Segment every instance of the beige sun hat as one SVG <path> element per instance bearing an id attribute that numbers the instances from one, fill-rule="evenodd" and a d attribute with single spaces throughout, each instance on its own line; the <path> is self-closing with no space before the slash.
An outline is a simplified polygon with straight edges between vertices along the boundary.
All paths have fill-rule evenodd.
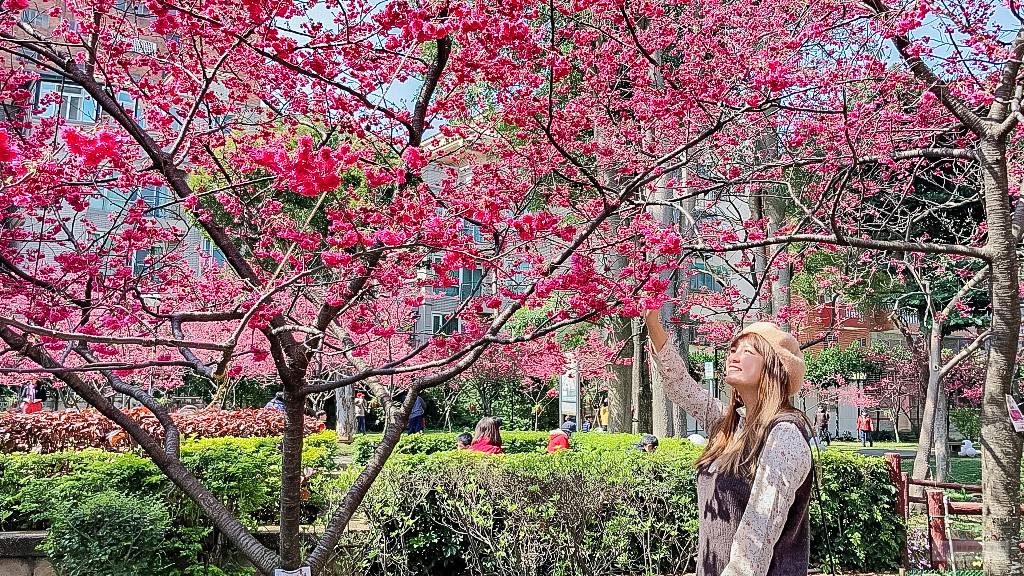
<path id="1" fill-rule="evenodd" d="M 806 365 L 803 353 L 796 338 L 790 333 L 782 330 L 774 324 L 769 322 L 757 322 L 744 328 L 740 334 L 756 334 L 764 339 L 779 356 L 789 377 L 789 386 L 787 392 L 789 396 L 795 395 L 802 387 L 806 370 Z"/>

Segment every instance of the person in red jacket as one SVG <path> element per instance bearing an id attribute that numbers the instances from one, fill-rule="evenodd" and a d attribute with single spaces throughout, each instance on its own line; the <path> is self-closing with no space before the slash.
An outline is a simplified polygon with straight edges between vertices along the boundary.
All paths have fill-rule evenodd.
<path id="1" fill-rule="evenodd" d="M 858 418 L 857 423 L 857 429 L 862 443 L 862 447 L 869 443 L 872 448 L 873 446 L 873 422 L 866 410 L 862 410 L 861 414 Z"/>
<path id="2" fill-rule="evenodd" d="M 566 422 L 562 427 L 551 431 L 547 452 L 552 453 L 564 449 L 570 449 L 569 440 L 571 433 L 571 431 L 567 425 L 570 422 Z"/>
<path id="3" fill-rule="evenodd" d="M 473 439 L 473 443 L 469 446 L 469 450 L 490 454 L 503 454 L 502 448 L 502 441 L 498 424 L 494 418 L 488 417 L 484 417 L 476 425 Z"/>

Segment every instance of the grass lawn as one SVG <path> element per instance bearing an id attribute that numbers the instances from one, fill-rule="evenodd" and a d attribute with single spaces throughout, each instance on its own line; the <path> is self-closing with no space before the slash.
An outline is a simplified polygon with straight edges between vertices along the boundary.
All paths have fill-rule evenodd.
<path id="1" fill-rule="evenodd" d="M 981 484 L 981 458 L 961 458 L 953 456 L 950 460 L 950 471 L 945 481 L 952 483 L 979 485 Z M 902 459 L 902 470 L 908 473 L 912 472 L 913 466 L 913 459 Z M 929 462 L 929 466 L 934 470 L 935 461 L 932 457 Z"/>
<path id="2" fill-rule="evenodd" d="M 950 460 L 950 472 L 945 481 L 955 483 L 981 485 L 981 464 L 980 457 L 970 458 L 961 458 L 954 455 Z M 881 450 L 916 450 L 918 444 L 907 442 L 874 442 L 874 449 Z M 845 442 L 837 441 L 832 443 L 830 448 L 846 452 L 855 452 L 864 449 L 859 441 L 853 442 Z M 909 473 L 913 470 L 913 456 L 902 458 L 902 470 Z M 934 470 L 935 460 L 931 458 L 929 464 Z"/>

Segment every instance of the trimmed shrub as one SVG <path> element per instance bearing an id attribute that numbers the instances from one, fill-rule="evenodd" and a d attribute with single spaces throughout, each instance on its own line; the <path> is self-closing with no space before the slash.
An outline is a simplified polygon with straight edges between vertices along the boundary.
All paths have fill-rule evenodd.
<path id="1" fill-rule="evenodd" d="M 418 434 L 404 434 L 392 454 L 429 454 L 450 451 L 456 447 L 455 439 L 461 432 L 433 432 Z M 508 454 L 545 452 L 549 438 L 549 432 L 519 431 L 502 431 L 503 451 Z M 382 434 L 360 435 L 353 443 L 355 464 L 363 465 L 368 461 L 382 438 Z"/>
<path id="2" fill-rule="evenodd" d="M 658 451 L 650 455 L 631 448 L 638 437 L 624 434 L 574 434 L 573 449 L 552 454 L 524 453 L 493 457 L 462 451 L 393 456 L 361 507 L 373 530 L 364 555 L 378 571 L 420 574 L 474 572 L 501 574 L 562 574 L 580 571 L 583 561 L 593 573 L 681 573 L 693 568 L 697 530 L 696 472 L 692 465 L 701 450 L 684 440 L 664 439 Z M 905 528 L 895 509 L 895 492 L 881 459 L 836 452 L 824 452 L 820 465 L 824 478 L 821 503 L 811 494 L 812 563 L 824 562 L 826 545 L 823 527 L 828 526 L 833 555 L 840 567 L 859 570 L 889 570 L 899 565 Z"/>
<path id="3" fill-rule="evenodd" d="M 110 450 L 129 448 L 133 443 L 120 427 L 94 409 L 79 411 L 38 412 L 30 414 L 7 412 L 0 413 L 0 446 L 6 451 L 39 451 L 45 453 L 84 449 L 89 447 Z M 244 409 L 232 412 L 211 410 L 190 415 L 172 414 L 171 418 L 178 426 L 182 436 L 195 438 L 216 437 L 265 437 L 283 434 L 284 416 L 280 411 L 272 409 Z M 146 407 L 121 410 L 138 422 L 143 429 L 163 442 L 164 428 Z M 316 433 L 319 425 L 316 420 L 307 416 L 304 420 L 304 431 L 308 434 Z"/>
<path id="4" fill-rule="evenodd" d="M 67 576 L 82 576 L 100 574 L 111 576 L 124 576 L 153 573 L 161 569 L 169 517 L 166 507 L 156 500 L 132 497 L 113 491 L 105 491 L 88 498 L 77 505 L 63 507 L 41 547 L 50 559 L 58 573 Z"/>
<path id="5" fill-rule="evenodd" d="M 906 526 L 895 510 L 895 488 L 888 476 L 884 459 L 876 457 L 866 457 L 857 454 L 827 450 L 820 453 L 821 482 L 821 502 L 812 494 L 810 510 L 811 522 L 811 561 L 825 564 L 827 548 L 825 537 L 827 528 L 833 557 L 840 567 L 872 571 L 882 571 L 896 568 L 906 541 Z"/>
<path id="6" fill-rule="evenodd" d="M 668 573 L 684 573 L 695 550 L 697 510 L 694 491 L 685 488 L 694 484 L 695 470 L 686 465 L 694 456 L 685 452 L 646 454 L 635 450 L 610 458 L 598 452 L 588 453 L 569 450 L 550 455 L 537 453 L 490 457 L 465 451 L 393 457 L 361 507 L 373 529 L 367 556 L 380 572 L 457 573 L 470 569 L 489 574 L 563 574 L 582 571 L 584 565 L 594 574 L 655 569 Z"/>
<path id="7" fill-rule="evenodd" d="M 77 509 L 114 486 L 126 498 L 147 502 L 159 501 L 169 510 L 170 522 L 167 527 L 163 569 L 136 572 L 172 576 L 189 574 L 198 566 L 204 570 L 200 573 L 219 574 L 218 570 L 237 571 L 241 562 L 233 548 L 191 500 L 178 490 L 150 460 L 133 453 L 118 454 L 89 448 L 81 452 L 0 454 L 0 530 L 49 529 L 62 520 L 64 511 Z M 277 445 L 281 438 L 228 438 L 182 441 L 181 450 L 183 463 L 247 525 L 277 524 L 281 455 Z M 306 437 L 303 452 L 303 466 L 321 470 L 334 470 L 337 445 L 334 433 L 329 431 Z M 316 474 L 310 486 L 310 497 L 303 505 L 304 522 L 314 523 L 326 506 L 325 493 L 314 488 L 327 485 Z"/>
<path id="8" fill-rule="evenodd" d="M 682 573 L 692 569 L 697 535 L 696 472 L 692 464 L 701 451 L 685 440 L 663 439 L 655 454 L 635 450 L 636 435 L 595 433 L 572 435 L 572 450 L 544 454 L 547 433 L 513 433 L 505 446 L 522 452 L 496 456 L 440 448 L 454 444 L 454 434 L 427 434 L 408 437 L 404 448 L 434 450 L 429 454 L 396 454 L 391 458 L 359 509 L 371 529 L 346 536 L 353 553 L 345 556 L 357 572 L 422 574 L 463 573 L 560 575 L 580 572 L 584 564 L 593 573 Z M 160 501 L 169 511 L 161 569 L 142 572 L 171 576 L 189 574 L 198 564 L 232 570 L 241 564 L 230 546 L 190 500 L 173 487 L 150 461 L 137 455 L 90 450 L 77 453 L 0 455 L 0 529 L 45 528 L 60 521 L 60 510 L 78 509 L 116 485 L 120 498 L 144 502 Z M 828 526 L 832 550 L 842 569 L 881 571 L 898 566 L 905 527 L 895 511 L 895 493 L 881 459 L 827 450 L 821 455 L 822 499 L 811 495 L 812 563 L 824 563 L 826 546 L 823 527 Z M 250 526 L 276 523 L 280 462 L 276 438 L 213 438 L 183 442 L 182 458 L 204 483 Z M 303 513 L 306 523 L 318 523 L 338 505 L 359 470 L 351 468 L 345 473 L 313 476 Z M 336 445 L 332 432 L 307 438 L 303 459 L 307 466 L 332 469 Z"/>

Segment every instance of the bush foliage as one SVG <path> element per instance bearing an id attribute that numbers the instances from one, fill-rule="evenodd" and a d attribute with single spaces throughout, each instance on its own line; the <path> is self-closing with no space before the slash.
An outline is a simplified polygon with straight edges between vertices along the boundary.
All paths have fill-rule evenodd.
<path id="1" fill-rule="evenodd" d="M 69 513 L 88 508 L 93 500 L 114 490 L 123 501 L 165 506 L 170 516 L 159 569 L 140 570 L 134 573 L 180 575 L 201 564 L 237 568 L 235 552 L 193 502 L 178 491 L 151 461 L 133 452 L 118 454 L 95 449 L 87 449 L 79 452 L 0 454 L 0 530 L 39 529 L 59 529 Z M 280 438 L 226 438 L 188 439 L 181 444 L 182 462 L 249 527 L 277 524 L 281 455 L 276 446 Z M 334 469 L 337 444 L 333 431 L 306 437 L 302 458 L 304 466 L 319 472 Z M 322 495 L 314 492 L 304 506 L 305 521 L 312 523 L 325 505 Z M 66 550 L 68 560 L 74 564 L 76 551 Z M 82 540 L 82 546 L 92 545 Z"/>
<path id="2" fill-rule="evenodd" d="M 339 557 L 353 574 L 431 574 L 558 575 L 572 573 L 682 573 L 693 568 L 697 531 L 696 472 L 692 465 L 700 450 L 683 439 L 662 439 L 660 449 L 651 455 L 634 449 L 635 435 L 593 433 L 572 435 L 572 450 L 546 454 L 547 433 L 508 433 L 505 446 L 518 452 L 496 457 L 452 449 L 455 434 L 422 434 L 405 438 L 401 453 L 392 457 L 360 507 L 359 516 L 369 529 L 344 536 L 348 552 Z M 171 486 L 151 462 L 135 454 L 88 450 L 76 453 L 0 455 L 0 529 L 50 528 L 60 521 L 59 511 L 80 509 L 115 487 L 117 502 L 160 504 L 170 512 L 158 569 L 144 571 L 151 574 L 184 575 L 199 565 L 239 567 L 233 552 L 192 503 Z M 894 491 L 881 459 L 829 451 L 821 455 L 823 506 L 812 500 L 812 563 L 823 562 L 826 549 L 823 526 L 828 526 L 834 556 L 845 569 L 884 570 L 897 567 L 905 528 L 895 510 Z M 213 438 L 183 442 L 182 459 L 250 527 L 276 523 L 280 459 L 275 438 Z M 315 475 L 310 481 L 303 522 L 318 524 L 337 507 L 358 470 Z M 332 432 L 308 437 L 303 457 L 304 465 L 323 470 L 333 468 L 336 445 Z M 377 440 L 367 436 L 359 445 L 367 456 Z"/>
<path id="3" fill-rule="evenodd" d="M 564 574 L 584 571 L 580 563 L 586 563 L 590 573 L 682 573 L 693 568 L 697 531 L 696 472 L 692 465 L 700 450 L 683 439 L 663 439 L 659 450 L 652 455 L 632 449 L 637 437 L 630 434 L 574 434 L 571 443 L 574 449 L 551 454 L 532 452 L 493 457 L 453 451 L 393 456 L 362 506 L 374 534 L 368 539 L 366 556 L 377 571 L 384 573 Z M 844 569 L 885 570 L 898 567 L 905 528 L 895 509 L 895 488 L 890 482 L 881 459 L 829 451 L 821 457 L 822 507 L 815 497 L 812 503 L 812 563 L 822 563 L 826 551 L 824 526 L 828 526 L 833 556 Z"/>
<path id="4" fill-rule="evenodd" d="M 42 546 L 59 574 L 70 576 L 101 574 L 111 576 L 129 576 L 154 573 L 162 569 L 165 550 L 165 537 L 169 520 L 168 510 L 156 499 L 129 497 L 115 491 L 105 491 L 87 498 L 79 506 L 65 506 L 56 517 Z"/>
<path id="5" fill-rule="evenodd" d="M 37 451 L 46 453 L 93 448 L 112 450 L 130 448 L 130 439 L 119 426 L 95 410 L 80 411 L 67 410 L 26 414 L 10 412 L 0 412 L 0 446 L 6 451 Z M 211 410 L 189 415 L 171 414 L 182 435 L 196 438 L 213 437 L 244 437 L 275 436 L 283 434 L 284 415 L 275 409 L 245 409 L 231 412 Z M 149 410 L 144 408 L 123 409 L 147 431 L 162 441 L 164 436 L 164 429 Z M 319 426 L 314 418 L 304 417 L 304 429 L 307 434 L 315 433 Z"/>

